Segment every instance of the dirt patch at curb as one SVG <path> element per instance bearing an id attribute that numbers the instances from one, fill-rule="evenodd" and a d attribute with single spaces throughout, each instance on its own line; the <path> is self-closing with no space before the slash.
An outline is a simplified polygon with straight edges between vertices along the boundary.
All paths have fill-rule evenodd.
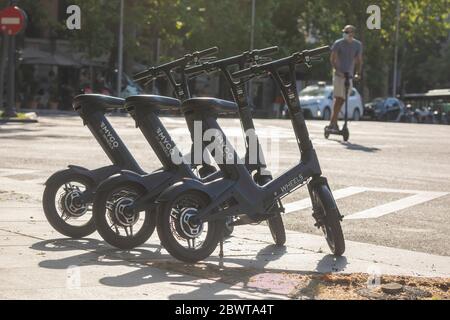
<path id="1" fill-rule="evenodd" d="M 186 264 L 169 261 L 159 261 L 148 264 L 153 267 L 200 278 L 204 278 L 261 292 L 280 294 L 292 299 L 369 300 L 450 300 L 450 278 L 433 278 L 402 276 L 382 276 L 373 285 L 371 276 L 363 273 L 349 274 L 321 274 L 313 272 L 301 272 L 273 270 L 265 270 L 236 267 L 222 267 L 218 265 L 209 263 Z M 384 286 L 394 283 L 401 289 L 394 293 L 384 290 Z"/>

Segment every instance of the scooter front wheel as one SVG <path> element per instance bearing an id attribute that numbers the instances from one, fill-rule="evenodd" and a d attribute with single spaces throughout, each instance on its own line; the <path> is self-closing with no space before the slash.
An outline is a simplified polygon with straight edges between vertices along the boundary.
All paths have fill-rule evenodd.
<path id="1" fill-rule="evenodd" d="M 267 223 L 271 232 L 271 234 L 276 246 L 284 246 L 284 245 L 286 241 L 286 234 L 284 225 L 281 214 L 277 213 L 276 215 L 268 219 Z"/>
<path id="2" fill-rule="evenodd" d="M 340 214 L 333 196 L 328 186 L 324 184 L 325 185 L 318 185 L 312 189 L 312 194 L 315 212 L 313 216 L 319 217 L 318 223 L 324 234 L 330 249 L 334 255 L 341 256 L 345 250 L 345 242 L 340 222 L 341 219 Z"/>
<path id="3" fill-rule="evenodd" d="M 96 229 L 92 213 L 92 203 L 86 203 L 83 199 L 86 193 L 93 192 L 96 186 L 94 182 L 87 176 L 76 172 L 71 169 L 68 169 L 63 171 L 56 173 L 47 181 L 43 196 L 43 207 L 44 213 L 48 221 L 53 228 L 60 233 L 68 237 L 76 239 L 85 237 L 93 233 Z"/>
<path id="4" fill-rule="evenodd" d="M 187 191 L 181 193 L 172 200 L 167 201 L 160 204 L 157 222 L 157 229 L 159 237 L 164 248 L 175 258 L 183 262 L 194 263 L 203 260 L 211 255 L 216 248 L 223 234 L 224 223 L 224 219 L 206 222 L 196 220 L 196 216 L 200 210 L 208 205 L 210 201 L 208 197 L 200 192 L 192 191 Z"/>
<path id="5" fill-rule="evenodd" d="M 105 189 L 110 191 L 102 191 L 97 193 L 94 199 L 93 213 L 97 230 L 103 239 L 110 245 L 123 250 L 130 250 L 143 244 L 150 238 L 155 229 L 157 216 L 154 210 L 148 210 L 141 212 L 135 212 L 130 208 L 138 198 L 144 195 L 145 189 L 141 186 L 137 184 L 129 182 L 125 182 Z"/>

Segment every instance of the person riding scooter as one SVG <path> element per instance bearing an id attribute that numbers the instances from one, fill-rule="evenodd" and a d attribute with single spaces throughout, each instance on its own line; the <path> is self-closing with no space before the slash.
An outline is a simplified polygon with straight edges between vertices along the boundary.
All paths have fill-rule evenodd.
<path id="1" fill-rule="evenodd" d="M 333 113 L 330 121 L 329 128 L 333 130 L 339 131 L 338 122 L 339 113 L 344 103 L 347 94 L 345 91 L 345 73 L 347 73 L 351 76 L 354 74 L 355 66 L 357 71 L 353 78 L 357 81 L 360 77 L 363 62 L 362 55 L 363 48 L 362 43 L 354 38 L 356 28 L 351 25 L 346 25 L 343 30 L 343 37 L 334 43 L 331 49 L 332 51 L 330 60 L 334 70 L 333 74 L 334 98 Z M 352 90 L 353 82 L 351 79 L 350 84 L 349 91 Z"/>

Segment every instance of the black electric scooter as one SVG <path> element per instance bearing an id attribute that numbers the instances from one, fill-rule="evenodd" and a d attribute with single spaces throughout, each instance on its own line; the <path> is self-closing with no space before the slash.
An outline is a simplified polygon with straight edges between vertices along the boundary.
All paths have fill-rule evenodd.
<path id="1" fill-rule="evenodd" d="M 288 106 L 301 155 L 301 161 L 282 175 L 262 186 L 256 184 L 243 162 L 229 163 L 227 159 L 239 159 L 235 151 L 227 141 L 226 136 L 218 125 L 213 114 L 225 107 L 210 99 L 190 99 L 182 104 L 183 111 L 203 120 L 204 130 L 216 130 L 221 136 L 219 142 L 221 154 L 215 154 L 223 161 L 219 166 L 224 174 L 224 178 L 205 183 L 195 179 L 186 179 L 164 191 L 157 200 L 159 204 L 157 224 L 158 235 L 165 249 L 175 258 L 187 262 L 196 262 L 209 256 L 216 248 L 222 236 L 220 231 L 226 217 L 237 216 L 244 214 L 254 221 L 266 220 L 280 211 L 278 204 L 281 199 L 302 185 L 307 184 L 313 207 L 313 216 L 316 221 L 316 226 L 322 229 L 331 250 L 336 255 L 342 255 L 346 248 L 340 223 L 342 219 L 326 179 L 322 177 L 318 158 L 310 140 L 303 114 L 299 101 L 295 78 L 295 65 L 302 63 L 310 63 L 311 57 L 330 51 L 329 46 L 296 53 L 289 57 L 249 68 L 233 74 L 236 79 L 263 73 L 270 73 L 281 88 L 283 96 Z M 290 80 L 286 82 L 280 76 L 279 69 L 288 66 L 290 71 Z M 191 242 L 186 246 L 185 242 L 187 233 Z"/>
<path id="2" fill-rule="evenodd" d="M 182 159 L 181 154 L 167 131 L 162 125 L 156 114 L 157 108 L 162 109 L 161 99 L 171 99 L 157 96 L 138 96 L 126 98 L 125 105 L 127 109 L 137 121 L 137 125 L 144 134 L 163 165 L 163 170 L 146 175 L 138 175 L 129 171 L 124 171 L 119 174 L 104 181 L 99 187 L 95 195 L 93 211 L 98 232 L 106 242 L 116 247 L 124 249 L 130 249 L 141 244 L 152 234 L 145 229 L 145 225 L 141 225 L 137 234 L 134 229 L 140 219 L 140 212 L 145 211 L 145 219 L 154 212 L 156 197 L 168 187 L 186 178 L 199 179 L 193 172 L 190 165 L 178 161 L 174 162 L 174 158 Z M 196 60 L 193 56 L 187 55 L 182 58 L 158 67 L 152 68 L 135 76 L 135 80 L 147 82 L 161 76 L 167 77 L 179 96 L 189 96 L 189 91 L 185 69 L 188 64 Z M 216 103 L 224 107 L 220 113 L 228 114 L 237 112 L 236 104 L 223 100 L 215 99 Z M 194 118 L 186 117 L 187 124 L 193 140 L 194 138 Z M 219 171 L 205 178 L 204 182 L 215 180 L 223 175 Z M 282 236 L 278 232 L 274 238 L 277 243 L 285 238 L 284 229 Z M 174 76 L 174 70 L 178 71 L 181 81 L 177 82 Z M 203 176 L 201 170 L 199 170 L 200 176 Z"/>
<path id="3" fill-rule="evenodd" d="M 78 112 L 84 123 L 89 129 L 111 161 L 113 165 L 91 170 L 81 167 L 72 165 L 67 169 L 56 172 L 46 181 L 43 196 L 43 208 L 47 219 L 54 229 L 66 236 L 74 238 L 80 238 L 88 236 L 96 230 L 95 224 L 92 214 L 92 204 L 98 185 L 107 178 L 126 170 L 141 175 L 145 174 L 109 122 L 105 115 L 105 113 L 125 108 L 125 99 L 97 94 L 84 94 L 74 97 L 73 102 L 74 110 Z M 155 228 L 155 222 L 154 215 L 151 215 L 152 219 L 145 219 L 146 231 L 151 234 Z M 217 48 L 201 52 L 197 52 L 192 55 L 194 59 L 216 52 Z M 204 166 L 200 175 L 207 175 L 213 171 L 210 166 Z M 186 94 L 181 90 L 175 90 L 175 95 L 184 98 Z"/>
<path id="4" fill-rule="evenodd" d="M 90 94 L 78 95 L 73 100 L 73 106 L 93 135 L 111 161 L 112 165 L 92 170 L 72 165 L 67 169 L 56 172 L 46 180 L 43 196 L 43 208 L 47 219 L 54 229 L 66 236 L 74 238 L 81 238 L 87 236 L 95 231 L 95 226 L 93 218 L 90 214 L 92 210 L 92 203 L 95 191 L 100 182 L 124 169 L 141 174 L 145 174 L 104 115 L 108 112 L 123 108 L 125 99 L 102 95 Z"/>
<path id="5" fill-rule="evenodd" d="M 196 66 L 187 69 L 185 73 L 197 76 L 206 73 L 222 72 L 231 90 L 234 99 L 239 109 L 239 115 L 242 127 L 246 135 L 245 140 L 246 146 L 245 163 L 249 172 L 253 174 L 253 179 L 258 185 L 262 186 L 269 182 L 273 178 L 267 167 L 259 140 L 255 132 L 255 128 L 246 90 L 246 81 L 232 78 L 231 69 L 237 66 L 241 71 L 246 66 L 250 64 L 258 64 L 265 60 L 267 56 L 274 54 L 278 52 L 278 47 L 270 47 L 265 49 L 248 51 L 236 56 L 214 61 L 208 61 Z M 283 222 L 280 212 L 267 220 L 268 225 L 276 244 L 280 246 L 285 244 L 286 236 Z M 244 215 L 233 217 L 231 222 L 226 223 L 225 236 L 230 235 L 234 227 L 255 222 Z M 277 202 L 281 213 L 283 210 L 281 202 Z M 256 153 L 256 156 L 248 154 L 252 151 Z M 250 144 L 255 143 L 254 149 Z"/>
<path id="6" fill-rule="evenodd" d="M 166 77 L 172 85 L 176 99 L 162 96 L 148 95 L 130 96 L 125 100 L 124 107 L 130 114 L 152 148 L 163 167 L 151 173 L 140 173 L 130 170 L 122 170 L 104 180 L 98 187 L 93 200 L 93 214 L 97 231 L 107 243 L 121 249 L 131 249 L 145 243 L 155 230 L 150 223 L 157 218 L 151 207 L 144 210 L 134 210 L 133 204 L 146 193 L 150 199 L 157 195 L 169 186 L 186 177 L 194 178 L 203 177 L 213 179 L 220 174 L 214 167 L 203 163 L 196 176 L 194 171 L 198 167 L 186 163 L 170 135 L 158 116 L 159 111 L 179 111 L 181 100 L 186 100 L 190 95 L 188 87 L 184 85 L 184 78 L 179 84 L 174 76 L 173 71 L 201 58 L 215 53 L 219 50 L 215 47 L 198 52 L 194 52 L 172 62 L 141 72 L 135 76 L 135 81 L 147 84 L 160 77 Z M 174 163 L 173 158 L 179 159 L 180 163 Z M 194 124 L 188 126 L 191 130 Z"/>
<path id="7" fill-rule="evenodd" d="M 348 98 L 349 94 L 350 82 L 351 77 L 347 71 L 345 74 L 344 72 L 345 81 L 345 85 L 344 83 L 346 95 L 345 96 L 345 106 L 344 121 L 344 125 L 341 129 L 337 129 L 331 128 L 327 125 L 324 130 L 324 135 L 326 139 L 328 139 L 330 135 L 340 135 L 342 136 L 344 141 L 347 142 L 349 139 L 350 133 L 348 127 Z"/>

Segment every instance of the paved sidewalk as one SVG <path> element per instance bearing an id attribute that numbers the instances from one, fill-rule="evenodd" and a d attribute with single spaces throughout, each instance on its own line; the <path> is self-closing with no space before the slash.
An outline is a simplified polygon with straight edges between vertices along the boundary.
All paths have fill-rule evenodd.
<path id="1" fill-rule="evenodd" d="M 175 261 L 160 246 L 155 234 L 145 246 L 129 252 L 119 251 L 108 246 L 95 233 L 88 239 L 77 241 L 65 239 L 50 227 L 43 214 L 41 203 L 44 182 L 55 170 L 66 167 L 67 163 L 76 163 L 91 168 L 110 164 L 78 117 L 43 117 L 39 124 L 26 127 L 11 125 L 1 128 L 0 136 L 4 150 L 1 156 L 0 181 L 0 299 L 254 299 L 281 299 L 301 297 L 318 283 L 313 277 L 331 272 L 339 275 L 351 273 L 437 277 L 448 283 L 450 278 L 450 264 L 448 234 L 448 211 L 450 192 L 446 147 L 434 145 L 433 136 L 445 136 L 449 127 L 435 126 L 396 125 L 380 123 L 352 123 L 352 133 L 360 145 L 346 145 L 322 139 L 322 122 L 311 122 L 309 126 L 325 172 L 333 183 L 332 187 L 343 213 L 349 217 L 353 214 L 378 215 L 369 219 L 344 219 L 343 226 L 347 239 L 345 256 L 337 259 L 330 255 L 325 241 L 312 226 L 306 190 L 301 190 L 291 199 L 287 199 L 285 222 L 288 229 L 301 231 L 288 231 L 286 248 L 273 247 L 269 229 L 263 225 L 239 227 L 225 245 L 225 259 L 219 260 L 217 251 L 206 261 L 191 266 Z M 157 162 L 130 119 L 115 116 L 113 121 L 130 144 L 139 161 L 153 169 Z M 260 121 L 261 128 L 273 124 L 284 143 L 281 167 L 286 168 L 299 157 L 293 153 L 293 138 L 286 140 L 290 131 L 284 128 L 286 121 Z M 186 136 L 182 118 L 166 118 L 167 122 L 178 138 Z M 240 134 L 239 123 L 233 119 L 226 119 L 227 129 Z M 424 159 L 415 154 L 430 156 L 434 165 L 423 172 Z M 362 148 L 363 144 L 380 148 L 377 154 Z M 392 144 L 393 134 L 400 142 Z M 402 152 L 397 151 L 398 145 L 403 146 Z M 399 167 L 391 163 L 406 163 Z M 424 140 L 418 144 L 417 136 Z"/>
<path id="2" fill-rule="evenodd" d="M 248 226 L 237 228 L 233 237 L 225 242 L 225 258 L 220 260 L 216 251 L 207 261 L 194 265 L 186 265 L 171 258 L 160 246 L 155 234 L 144 247 L 127 252 L 112 249 L 94 234 L 91 238 L 83 240 L 62 239 L 46 222 L 40 207 L 10 202 L 0 209 L 0 298 L 15 299 L 167 299 L 282 299 L 290 297 L 297 289 L 298 284 L 290 280 L 290 275 L 309 275 L 317 273 L 374 273 L 382 275 L 409 275 L 435 277 L 450 277 L 450 258 L 356 242 L 348 241 L 345 257 L 337 258 L 327 254 L 328 249 L 322 237 L 289 231 L 286 248 L 277 248 L 271 244 L 270 234 L 266 226 Z"/>

